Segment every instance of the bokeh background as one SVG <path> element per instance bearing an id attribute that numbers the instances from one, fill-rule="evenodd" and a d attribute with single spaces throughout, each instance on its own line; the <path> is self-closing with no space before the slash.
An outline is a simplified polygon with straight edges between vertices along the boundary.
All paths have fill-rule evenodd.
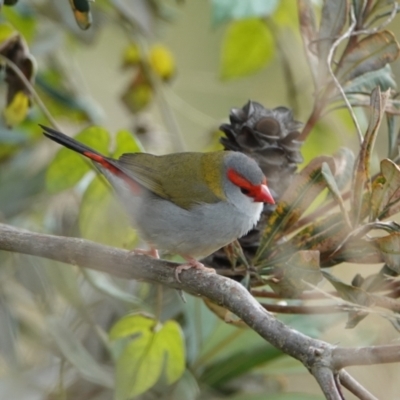
<path id="1" fill-rule="evenodd" d="M 219 125 L 227 120 L 231 107 L 241 107 L 250 99 L 272 108 L 283 105 L 292 109 L 296 120 L 307 121 L 313 106 L 313 87 L 299 32 L 296 2 L 291 0 L 269 1 L 266 13 L 271 53 L 259 67 L 240 76 L 225 77 L 222 62 L 224 45 L 231 21 L 218 22 L 214 1 L 101 0 L 91 3 L 92 25 L 86 32 L 78 28 L 69 1 L 21 0 L 13 7 L 2 7 L 1 18 L 24 36 L 37 70 L 35 88 L 53 117 L 66 133 L 73 135 L 89 125 L 101 126 L 110 132 L 111 141 L 117 132 L 125 129 L 133 134 L 134 145 L 141 144 L 146 151 L 159 154 L 185 150 L 201 151 L 219 149 Z M 176 292 L 142 283 L 122 281 L 109 276 L 22 255 L 0 252 L 0 399 L 112 399 L 114 391 L 101 382 L 102 372 L 112 377 L 114 361 L 108 351 L 105 336 L 115 321 L 130 312 L 145 312 L 164 320 L 173 319 L 179 322 L 185 336 L 187 370 L 179 382 L 166 388 L 162 381 L 140 398 L 200 399 L 322 399 L 317 384 L 300 363 L 277 352 L 251 331 L 226 324 L 207 308 L 201 300 L 188 296 L 184 305 Z M 50 124 L 34 101 L 26 119 L 9 129 L 3 121 L 0 133 L 0 221 L 34 231 L 83 237 L 128 248 L 138 244 L 137 236 L 125 226 L 118 232 L 117 207 L 103 189 L 84 196 L 95 173 L 88 173 L 68 190 L 49 189 L 47 168 L 60 148 L 41 136 L 37 123 Z M 398 332 L 379 316 L 371 315 L 353 330 L 345 330 L 345 314 L 326 315 L 289 315 L 280 318 L 302 332 L 337 344 L 356 346 L 393 343 L 398 339 Z M 304 165 L 318 154 L 332 154 L 342 146 L 357 149 L 357 137 L 347 110 L 339 110 L 325 116 L 314 128 L 303 147 Z M 379 398 L 397 400 L 400 389 L 398 364 L 348 369 Z M 138 75 L 138 66 L 126 60 L 130 50 L 139 49 L 141 61 L 146 60 L 155 45 L 161 45 L 168 54 L 166 62 L 172 76 L 153 76 L 153 88 L 142 91 L 132 85 Z M 344 265 L 334 271 L 347 282 L 361 269 L 364 276 L 374 272 L 377 266 Z M 378 138 L 375 165 L 387 151 L 386 134 Z M 0 85 L 1 109 L 6 107 L 7 81 Z M 362 129 L 366 128 L 367 116 L 363 110 L 356 110 Z M 400 77 L 400 63 L 394 62 L 392 68 L 397 83 Z M 389 27 L 399 38 L 400 26 L 396 18 Z M 121 100 L 124 95 L 133 98 L 134 106 Z M 81 352 L 82 346 L 89 353 L 90 361 Z M 313 1 L 316 11 L 320 10 L 321 2 Z"/>

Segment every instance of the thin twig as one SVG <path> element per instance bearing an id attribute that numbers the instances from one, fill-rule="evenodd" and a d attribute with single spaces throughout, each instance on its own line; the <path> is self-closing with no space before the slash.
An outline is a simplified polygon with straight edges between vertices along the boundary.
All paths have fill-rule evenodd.
<path id="1" fill-rule="evenodd" d="M 37 92 L 33 86 L 25 76 L 19 67 L 15 63 L 5 56 L 0 54 L 0 61 L 6 64 L 18 77 L 22 82 L 26 88 L 31 94 L 33 98 L 43 113 L 49 121 L 54 128 L 58 130 L 61 130 L 57 123 L 41 99 Z"/>
<path id="2" fill-rule="evenodd" d="M 251 293 L 254 297 L 276 299 L 284 299 L 287 297 L 280 295 L 282 294 L 277 293 L 267 290 L 261 290 L 253 289 L 252 288 Z M 300 294 L 298 295 L 300 296 L 291 297 L 292 300 L 305 300 L 324 299 L 327 297 L 326 296 L 318 292 L 304 292 Z M 337 292 L 328 292 L 333 296 L 337 296 Z"/>
<path id="3" fill-rule="evenodd" d="M 340 382 L 343 386 L 344 387 L 361 400 L 378 400 L 378 398 L 377 398 L 368 391 L 346 371 L 343 368 L 339 373 L 339 378 Z"/>
<path id="4" fill-rule="evenodd" d="M 330 75 L 333 80 L 336 87 L 340 93 L 349 111 L 354 124 L 356 128 L 360 144 L 363 140 L 362 132 L 357 119 L 355 115 L 351 104 L 344 90 L 332 69 L 332 63 L 335 52 L 339 45 L 346 39 L 350 38 L 354 33 L 354 29 L 357 23 L 355 15 L 353 5 L 350 6 L 351 23 L 347 31 L 334 42 L 331 47 L 326 61 L 328 69 Z"/>
<path id="5" fill-rule="evenodd" d="M 290 314 L 309 315 L 316 314 L 320 315 L 325 314 L 342 313 L 345 311 L 336 305 L 318 306 L 307 306 L 285 305 L 274 304 L 260 303 L 267 311 L 276 313 L 285 314 Z"/>

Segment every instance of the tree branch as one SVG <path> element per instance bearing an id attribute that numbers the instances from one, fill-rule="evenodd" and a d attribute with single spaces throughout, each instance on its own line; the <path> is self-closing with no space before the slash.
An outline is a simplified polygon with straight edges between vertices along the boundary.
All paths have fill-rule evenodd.
<path id="1" fill-rule="evenodd" d="M 338 384 L 332 371 L 329 367 L 317 365 L 311 372 L 314 376 L 318 383 L 321 388 L 322 392 L 328 400 L 345 400 L 341 393 Z"/>
<path id="2" fill-rule="evenodd" d="M 383 345 L 381 346 L 376 346 L 353 348 L 349 351 L 349 349 L 338 347 L 333 351 L 334 363 L 337 370 L 341 369 L 348 366 L 361 365 L 367 365 L 400 362 L 400 345 Z"/>
<path id="3" fill-rule="evenodd" d="M 310 338 L 284 324 L 263 308 L 245 288 L 234 280 L 202 270 L 190 269 L 181 273 L 179 282 L 175 279 L 174 268 L 179 264 L 137 255 L 128 251 L 98 244 L 87 240 L 34 233 L 0 223 L 0 250 L 26 254 L 50 259 L 108 273 L 121 278 L 143 280 L 162 284 L 169 287 L 183 290 L 194 295 L 205 297 L 235 314 L 246 324 L 272 345 L 301 362 L 315 377 L 328 399 L 342 399 L 336 376 L 338 370 L 347 365 L 379 363 L 399 361 L 400 346 L 385 346 L 365 348 L 339 348 L 320 340 Z"/>
<path id="4" fill-rule="evenodd" d="M 311 355 L 309 348 L 334 348 L 328 344 L 306 336 L 289 328 L 261 306 L 242 285 L 230 279 L 206 271 L 191 269 L 184 271 L 180 274 L 181 282 L 177 282 L 174 275 L 174 268 L 179 264 L 135 254 L 129 251 L 102 245 L 83 239 L 56 236 L 34 233 L 14 228 L 4 224 L 0 224 L 0 250 L 4 250 L 37 256 L 96 270 L 114 275 L 121 278 L 143 280 L 159 283 L 175 289 L 180 289 L 197 296 L 203 296 L 228 309 L 235 314 L 271 344 L 306 364 Z"/>

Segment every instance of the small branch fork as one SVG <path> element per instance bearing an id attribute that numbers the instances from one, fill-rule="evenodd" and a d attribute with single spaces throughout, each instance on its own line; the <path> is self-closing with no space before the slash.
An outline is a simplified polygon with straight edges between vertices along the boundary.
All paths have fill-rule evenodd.
<path id="1" fill-rule="evenodd" d="M 0 250 L 37 256 L 108 273 L 121 278 L 143 280 L 160 284 L 206 298 L 226 308 L 243 320 L 247 325 L 272 345 L 303 363 L 317 381 L 327 399 L 336 400 L 344 399 L 341 389 L 341 384 L 360 399 L 365 400 L 376 399 L 372 395 L 349 375 L 343 368 L 352 365 L 365 365 L 396 362 L 400 361 L 400 345 L 375 346 L 359 348 L 346 348 L 334 346 L 326 342 L 308 337 L 284 324 L 263 308 L 242 285 L 228 278 L 204 271 L 192 269 L 182 272 L 179 283 L 175 278 L 174 269 L 178 264 L 135 254 L 131 252 L 102 245 L 82 239 L 54 236 L 34 233 L 0 223 Z"/>

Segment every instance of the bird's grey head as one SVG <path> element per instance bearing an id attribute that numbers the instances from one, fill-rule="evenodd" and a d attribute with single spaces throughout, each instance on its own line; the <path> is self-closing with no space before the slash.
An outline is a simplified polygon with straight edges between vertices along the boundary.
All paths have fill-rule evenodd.
<path id="1" fill-rule="evenodd" d="M 274 200 L 271 195 L 266 184 L 266 179 L 262 171 L 258 165 L 254 160 L 242 153 L 238 152 L 226 152 L 228 153 L 225 158 L 225 173 L 224 186 L 226 195 L 238 197 L 245 196 L 255 202 L 265 202 L 273 204 Z"/>
<path id="2" fill-rule="evenodd" d="M 265 177 L 259 166 L 256 161 L 251 158 L 240 152 L 227 152 L 230 153 L 226 156 L 225 163 L 227 170 L 231 168 L 248 181 L 253 185 L 260 185 L 265 181 Z"/>

